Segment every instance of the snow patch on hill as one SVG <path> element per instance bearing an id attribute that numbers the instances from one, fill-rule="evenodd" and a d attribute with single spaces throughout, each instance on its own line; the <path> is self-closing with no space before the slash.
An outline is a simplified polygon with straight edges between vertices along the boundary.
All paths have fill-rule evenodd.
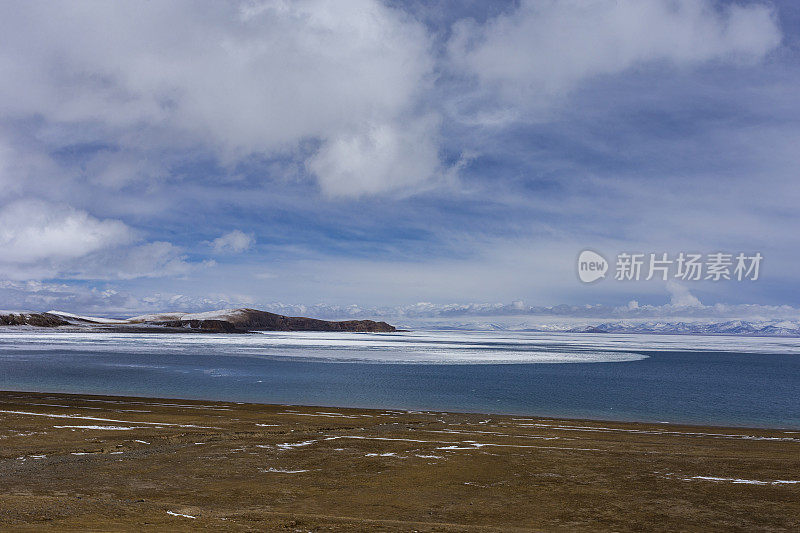
<path id="1" fill-rule="evenodd" d="M 239 315 L 243 314 L 243 310 L 239 309 L 225 309 L 212 311 L 195 313 L 189 313 L 177 312 L 139 315 L 128 319 L 129 323 L 139 322 L 147 322 L 170 321 L 179 320 L 183 321 L 196 320 L 227 320 Z"/>
<path id="2" fill-rule="evenodd" d="M 85 316 L 59 311 L 55 310 L 47 311 L 47 314 L 56 316 L 70 322 L 76 321 L 87 322 L 102 324 L 125 324 L 129 322 L 128 320 L 112 319 L 97 317 Z"/>

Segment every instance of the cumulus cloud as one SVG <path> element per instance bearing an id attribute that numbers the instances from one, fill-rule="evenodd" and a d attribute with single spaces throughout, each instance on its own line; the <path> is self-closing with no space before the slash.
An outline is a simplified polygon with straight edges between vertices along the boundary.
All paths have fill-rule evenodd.
<path id="1" fill-rule="evenodd" d="M 228 2 L 175 0 L 156 3 L 77 0 L 68 4 L 13 1 L 0 4 L 0 122 L 29 124 L 25 138 L 0 147 L 0 183 L 53 195 L 53 175 L 77 185 L 87 183 L 115 189 L 178 179 L 171 167 L 185 163 L 186 154 L 214 158 L 229 170 L 251 156 L 298 158 L 328 197 L 356 197 L 422 189 L 449 175 L 440 158 L 442 123 L 449 111 L 470 100 L 463 85 L 436 86 L 441 74 L 478 78 L 482 93 L 500 97 L 509 108 L 491 115 L 502 124 L 532 108 L 541 109 L 592 76 L 617 73 L 655 60 L 686 67 L 714 60 L 731 61 L 759 59 L 781 41 L 772 12 L 762 5 L 718 6 L 710 1 L 655 0 L 527 2 L 485 22 L 456 21 L 444 55 L 437 53 L 431 31 L 409 14 L 378 0 L 333 3 L 320 0 Z M 89 148 L 74 161 L 50 161 L 49 154 L 76 145 Z M 13 179 L 4 179 L 6 160 L 16 163 Z M 31 172 L 30 167 L 50 166 L 47 172 Z M 20 179 L 36 173 L 37 180 Z"/>
<path id="2" fill-rule="evenodd" d="M 247 250 L 254 244 L 255 240 L 254 235 L 245 233 L 240 230 L 233 230 L 213 240 L 210 244 L 215 253 L 221 254 L 224 253 L 240 253 Z"/>
<path id="3" fill-rule="evenodd" d="M 98 219 L 85 212 L 65 205 L 52 204 L 36 200 L 27 200 L 14 202 L 0 208 L 0 247 L 2 254 L 0 261 L 15 264 L 27 264 L 45 260 L 60 260 L 77 258 L 107 248 L 129 243 L 134 239 L 133 231 L 120 220 Z"/>
<path id="4" fill-rule="evenodd" d="M 688 307 L 702 307 L 700 300 L 692 294 L 687 287 L 673 281 L 671 281 L 666 284 L 666 288 L 670 295 L 670 305 L 683 308 Z"/>
<path id="5" fill-rule="evenodd" d="M 0 207 L 0 274 L 10 279 L 29 280 L 48 278 L 99 279 L 127 279 L 181 275 L 189 271 L 193 265 L 189 264 L 182 249 L 170 243 L 161 241 L 141 243 L 138 233 L 120 220 L 97 218 L 86 212 L 67 205 L 50 203 L 38 200 L 22 200 Z"/>
<path id="6" fill-rule="evenodd" d="M 498 93 L 505 102 L 530 110 L 541 110 L 576 87 L 579 82 L 595 76 L 614 74 L 652 62 L 661 62 L 678 67 L 689 67 L 710 61 L 750 62 L 759 59 L 780 44 L 781 34 L 771 9 L 761 4 L 720 6 L 708 0 L 656 0 L 542 1 L 524 0 L 516 10 L 498 16 L 482 26 L 472 20 L 456 23 L 449 47 L 450 57 L 457 67 L 477 78 L 485 90 Z"/>
<path id="7" fill-rule="evenodd" d="M 48 133 L 49 142 L 98 142 L 115 144 L 114 162 L 103 152 L 100 160 L 87 166 L 96 182 L 119 187 L 143 174 L 160 176 L 165 170 L 142 160 L 163 150 L 201 146 L 229 165 L 250 154 L 292 153 L 301 142 L 315 138 L 322 147 L 321 162 L 312 166 L 324 189 L 340 194 L 384 191 L 394 188 L 399 178 L 390 162 L 420 159 L 407 183 L 427 178 L 436 166 L 435 136 L 428 130 L 413 143 L 402 139 L 420 133 L 421 125 L 408 126 L 407 117 L 414 117 L 434 66 L 427 30 L 404 13 L 375 0 L 334 3 L 318 0 L 243 2 L 103 2 L 79 0 L 68 5 L 11 1 L 0 6 L 0 119 L 25 120 L 34 117 L 52 127 Z M 360 149 L 361 162 L 350 168 L 337 155 L 350 138 L 369 145 Z M 379 162 L 366 168 L 364 158 L 374 158 Z M 340 186 L 341 179 L 353 179 L 349 187 Z"/>
<path id="8" fill-rule="evenodd" d="M 432 116 L 409 123 L 385 123 L 371 125 L 362 131 L 340 135 L 330 139 L 322 146 L 318 153 L 309 160 L 308 167 L 319 179 L 322 191 L 328 195 L 337 197 L 358 196 L 405 189 L 421 185 L 435 176 L 439 165 L 436 137 L 436 121 Z"/>

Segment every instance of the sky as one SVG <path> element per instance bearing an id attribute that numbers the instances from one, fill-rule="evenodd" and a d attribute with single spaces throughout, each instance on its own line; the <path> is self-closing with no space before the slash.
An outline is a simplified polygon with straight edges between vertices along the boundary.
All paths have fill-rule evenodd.
<path id="1" fill-rule="evenodd" d="M 576 315 L 606 308 L 628 313 L 800 315 L 800 182 L 800 39 L 800 10 L 794 2 L 684 0 L 393 1 L 92 1 L 11 1 L 0 2 L 0 308 L 124 315 L 157 310 L 202 310 L 244 306 L 332 315 L 367 314 L 377 309 L 424 310 L 471 309 L 534 312 L 554 306 Z M 614 261 L 623 252 L 676 256 L 681 252 L 762 254 L 758 280 L 614 280 Z M 587 249 L 600 253 L 611 265 L 605 279 L 583 284 L 577 276 L 577 255 Z"/>

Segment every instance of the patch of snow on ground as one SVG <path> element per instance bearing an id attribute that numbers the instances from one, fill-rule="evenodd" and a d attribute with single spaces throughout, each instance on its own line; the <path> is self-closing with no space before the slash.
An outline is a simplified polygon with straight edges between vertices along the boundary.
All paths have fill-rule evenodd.
<path id="1" fill-rule="evenodd" d="M 53 428 L 62 429 L 76 429 L 99 430 L 123 430 L 146 429 L 142 427 L 134 427 L 112 426 L 85 425 L 84 425 L 57 425 Z"/>
<path id="2" fill-rule="evenodd" d="M 310 440 L 297 443 L 286 443 L 278 444 L 275 446 L 283 450 L 289 450 L 297 447 L 301 447 L 310 445 L 316 442 L 316 440 Z"/>
<path id="3" fill-rule="evenodd" d="M 186 428 L 207 429 L 222 429 L 217 427 L 210 427 L 187 424 L 182 424 L 155 422 L 129 421 L 92 417 L 77 415 L 56 414 L 46 413 L 39 413 L 20 411 L 0 410 L 0 413 L 16 414 L 32 416 L 41 416 L 53 418 L 59 418 L 76 419 L 117 423 L 140 424 L 151 426 L 166 426 Z"/>
<path id="4" fill-rule="evenodd" d="M 689 478 L 683 478 L 687 481 L 692 480 L 697 480 L 717 482 L 729 482 L 735 484 L 771 485 L 794 484 L 800 484 L 800 480 L 780 480 L 766 481 L 724 477 L 706 476 L 693 476 Z"/>

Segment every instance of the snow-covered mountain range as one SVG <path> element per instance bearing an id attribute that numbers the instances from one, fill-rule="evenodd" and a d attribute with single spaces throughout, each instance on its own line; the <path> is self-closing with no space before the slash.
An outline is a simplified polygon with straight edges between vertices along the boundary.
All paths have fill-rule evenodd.
<path id="1" fill-rule="evenodd" d="M 504 331 L 559 332 L 579 333 L 658 334 L 710 335 L 772 336 L 783 337 L 800 337 L 800 320 L 735 320 L 716 322 L 674 321 L 663 320 L 641 321 L 626 320 L 602 322 L 589 322 L 583 321 L 534 323 L 526 320 L 512 320 L 473 321 L 424 323 L 417 321 L 406 324 L 401 323 L 401 327 L 422 327 L 433 329 Z"/>

